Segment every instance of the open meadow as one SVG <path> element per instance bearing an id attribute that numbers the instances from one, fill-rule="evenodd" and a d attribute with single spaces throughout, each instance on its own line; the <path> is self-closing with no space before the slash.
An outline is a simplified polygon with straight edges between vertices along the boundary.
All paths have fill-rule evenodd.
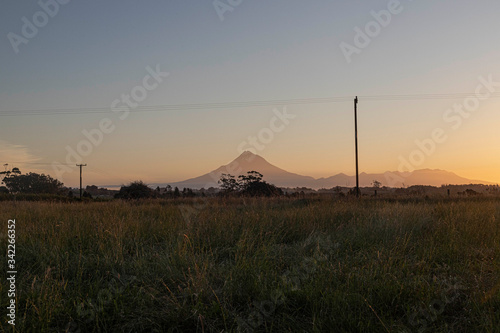
<path id="1" fill-rule="evenodd" d="M 15 328 L 7 324 L 7 257 L 1 256 L 1 332 L 32 332 L 500 332 L 500 199 L 482 197 L 454 199 L 380 199 L 371 198 L 334 200 L 330 198 L 312 198 L 234 199 L 209 198 L 202 202 L 191 199 L 68 203 L 52 202 L 0 202 L 0 247 L 7 252 L 7 220 L 16 219 L 17 315 Z"/>

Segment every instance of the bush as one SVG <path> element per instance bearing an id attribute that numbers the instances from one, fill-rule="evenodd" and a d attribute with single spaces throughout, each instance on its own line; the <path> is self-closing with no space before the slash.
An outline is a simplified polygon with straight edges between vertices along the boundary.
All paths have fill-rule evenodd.
<path id="1" fill-rule="evenodd" d="M 135 199 L 152 198 L 157 197 L 157 192 L 156 192 L 144 183 L 141 181 L 136 181 L 127 186 L 122 186 L 119 192 L 115 196 L 115 198 L 120 199 Z"/>
<path id="2" fill-rule="evenodd" d="M 227 174 L 222 174 L 220 182 L 222 190 L 220 195 L 224 196 L 238 194 L 236 195 L 253 196 L 251 197 L 263 196 L 270 197 L 283 195 L 283 191 L 279 188 L 262 180 L 263 179 L 263 175 L 256 171 L 250 171 L 245 175 L 240 175 L 237 181 L 234 176 Z"/>
<path id="3" fill-rule="evenodd" d="M 268 183 L 264 181 L 260 181 L 262 182 L 257 182 L 249 183 L 246 187 L 242 192 L 243 195 L 254 196 L 267 196 L 265 197 L 278 196 L 283 195 L 283 191 L 279 188 L 274 185 Z"/>
<path id="4" fill-rule="evenodd" d="M 4 182 L 11 193 L 38 194 L 62 194 L 63 188 L 63 183 L 49 176 L 49 175 L 33 173 L 29 173 L 24 175 L 12 175 L 8 177 L 4 178 L 3 183 Z"/>

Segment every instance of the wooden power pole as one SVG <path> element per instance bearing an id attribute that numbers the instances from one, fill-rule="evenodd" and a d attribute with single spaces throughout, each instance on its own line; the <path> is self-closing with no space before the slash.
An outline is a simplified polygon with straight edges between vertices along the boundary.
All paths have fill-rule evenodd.
<path id="1" fill-rule="evenodd" d="M 354 100 L 354 107 L 355 127 L 355 149 L 356 169 L 356 197 L 360 197 L 359 181 L 359 177 L 358 156 L 358 139 L 357 118 L 357 111 L 358 97 L 356 96 Z"/>
<path id="2" fill-rule="evenodd" d="M 80 199 L 82 199 L 82 167 L 87 166 L 87 164 L 77 164 L 76 167 L 77 165 L 80 169 Z"/>

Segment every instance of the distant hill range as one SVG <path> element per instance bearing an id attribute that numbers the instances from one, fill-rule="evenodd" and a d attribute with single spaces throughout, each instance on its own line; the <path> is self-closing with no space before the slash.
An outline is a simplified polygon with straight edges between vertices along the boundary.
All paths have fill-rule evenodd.
<path id="1" fill-rule="evenodd" d="M 336 186 L 349 187 L 354 187 L 356 183 L 355 176 L 350 176 L 342 173 L 326 178 L 322 178 L 316 179 L 312 177 L 292 173 L 271 164 L 262 157 L 253 153 L 246 151 L 233 161 L 201 176 L 174 183 L 161 183 L 151 185 L 163 187 L 170 184 L 173 187 L 198 189 L 202 188 L 219 187 L 218 181 L 223 173 L 237 176 L 252 171 L 257 171 L 264 175 L 264 180 L 279 187 L 305 187 L 314 189 L 327 188 L 331 188 Z M 392 172 L 388 172 L 377 174 L 360 173 L 359 177 L 360 187 L 371 187 L 374 180 L 379 181 L 383 186 L 394 187 L 400 187 L 416 185 L 421 185 L 440 186 L 444 184 L 462 185 L 463 184 L 481 184 L 490 185 L 494 183 L 478 180 L 473 180 L 461 177 L 451 172 L 441 170 L 421 169 L 410 173 Z"/>

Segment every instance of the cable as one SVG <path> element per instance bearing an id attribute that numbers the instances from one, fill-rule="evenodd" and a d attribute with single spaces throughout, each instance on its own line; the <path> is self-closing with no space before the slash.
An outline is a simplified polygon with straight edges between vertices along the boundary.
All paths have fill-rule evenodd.
<path id="1" fill-rule="evenodd" d="M 42 163 L 28 162 L 24 162 L 19 161 L 15 162 L 5 162 L 4 164 L 20 164 L 37 165 L 52 165 L 52 163 Z M 58 165 L 65 166 L 75 166 L 77 165 L 70 164 L 66 164 L 58 163 Z"/>
<path id="2" fill-rule="evenodd" d="M 425 94 L 403 95 L 385 95 L 363 96 L 359 96 L 365 101 L 383 101 L 406 100 L 426 100 L 449 99 L 453 99 L 473 97 L 477 95 L 474 93 L 449 93 L 447 94 Z M 494 92 L 489 95 L 488 98 L 500 98 L 500 92 Z"/>
<path id="3" fill-rule="evenodd" d="M 129 111 L 134 113 L 145 112 L 158 112 L 173 111 L 192 110 L 215 109 L 241 108 L 265 106 L 286 105 L 322 104 L 350 102 L 354 98 L 345 96 L 344 97 L 314 98 L 269 100 L 238 102 L 212 103 L 184 104 L 145 106 L 139 106 L 135 108 L 117 107 L 116 110 Z M 18 110 L 0 111 L 0 116 L 39 116 L 62 115 L 96 114 L 114 112 L 109 108 L 69 108 L 65 109 L 48 109 Z M 375 95 L 357 96 L 362 101 L 391 101 L 414 100 L 426 100 L 449 99 L 467 98 L 476 95 L 473 93 L 445 93 L 443 94 L 417 94 L 395 95 Z M 500 98 L 500 92 L 490 93 L 489 98 Z"/>
<path id="4" fill-rule="evenodd" d="M 116 108 L 116 110 L 129 110 L 132 112 L 158 112 L 165 111 L 188 110 L 211 109 L 240 108 L 275 105 L 292 104 L 306 104 L 329 103 L 346 102 L 351 100 L 351 97 L 336 97 L 332 98 L 320 98 L 298 99 L 278 100 L 256 101 L 238 102 L 216 103 L 188 104 L 167 105 L 147 106 L 140 106 L 133 109 L 125 108 L 127 107 Z M 0 111 L 0 116 L 42 115 L 80 114 L 107 113 L 112 112 L 111 108 L 80 108 L 78 109 L 58 109 L 52 110 L 48 109 L 30 110 L 4 111 Z"/>

